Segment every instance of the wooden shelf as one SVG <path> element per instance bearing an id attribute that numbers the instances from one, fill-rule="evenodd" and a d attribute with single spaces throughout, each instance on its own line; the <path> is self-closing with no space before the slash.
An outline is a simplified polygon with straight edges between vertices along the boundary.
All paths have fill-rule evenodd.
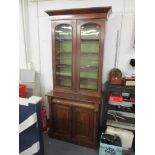
<path id="1" fill-rule="evenodd" d="M 72 77 L 72 76 L 60 75 L 56 75 L 58 79 L 71 79 Z"/>
<path id="2" fill-rule="evenodd" d="M 64 67 L 72 67 L 72 65 L 66 64 L 58 64 L 55 66 L 59 68 Z"/>
<path id="3" fill-rule="evenodd" d="M 96 41 L 95 42 L 100 40 L 98 39 L 81 39 L 82 42 L 90 41 L 92 42 Z"/>
<path id="4" fill-rule="evenodd" d="M 92 78 L 88 78 L 80 77 L 80 82 L 87 82 L 85 81 L 90 82 L 95 82 L 96 84 L 97 80 L 97 79 Z"/>
<path id="5" fill-rule="evenodd" d="M 57 59 L 55 60 L 62 60 L 67 59 L 71 59 L 71 57 L 64 57 L 66 56 L 60 58 L 60 57 L 55 58 Z"/>
<path id="6" fill-rule="evenodd" d="M 57 78 L 61 79 L 59 78 L 67 79 L 71 79 L 72 76 L 70 75 L 64 75 L 67 73 L 56 73 Z"/>
<path id="7" fill-rule="evenodd" d="M 56 38 L 56 41 L 72 41 L 72 38 Z"/>
<path id="8" fill-rule="evenodd" d="M 100 53 L 96 52 L 91 52 L 91 53 L 84 51 L 86 52 L 82 52 L 82 50 L 80 54 L 83 55 L 98 55 Z"/>
<path id="9" fill-rule="evenodd" d="M 98 61 L 98 57 L 92 57 L 86 56 L 88 57 L 84 56 L 83 56 L 79 59 L 89 61 Z"/>
<path id="10" fill-rule="evenodd" d="M 80 89 L 91 90 L 96 90 L 97 89 L 97 85 L 88 85 L 90 86 L 86 85 L 88 86 L 81 84 L 80 85 Z"/>
<path id="11" fill-rule="evenodd" d="M 65 52 L 59 52 L 55 53 L 58 55 L 65 54 L 72 54 L 72 51 L 68 52 L 69 51 Z"/>
<path id="12" fill-rule="evenodd" d="M 94 66 L 88 65 L 86 66 L 82 66 L 81 65 L 80 70 L 85 70 L 94 69 L 98 69 L 98 66 Z"/>

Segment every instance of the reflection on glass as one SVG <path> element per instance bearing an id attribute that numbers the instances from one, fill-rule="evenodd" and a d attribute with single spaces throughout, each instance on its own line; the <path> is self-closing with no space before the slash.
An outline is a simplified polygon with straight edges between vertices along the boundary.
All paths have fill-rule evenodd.
<path id="1" fill-rule="evenodd" d="M 60 86 L 71 87 L 72 85 L 72 27 L 70 25 L 66 24 L 60 24 L 62 25 L 58 25 L 55 30 L 56 42 L 56 84 Z"/>
<path id="2" fill-rule="evenodd" d="M 97 88 L 98 70 L 98 63 L 99 45 L 99 39 L 100 29 L 100 25 L 93 23 L 88 23 L 90 24 L 86 24 L 81 27 L 81 45 L 80 62 L 80 88 L 83 89 L 89 89 L 96 90 Z"/>

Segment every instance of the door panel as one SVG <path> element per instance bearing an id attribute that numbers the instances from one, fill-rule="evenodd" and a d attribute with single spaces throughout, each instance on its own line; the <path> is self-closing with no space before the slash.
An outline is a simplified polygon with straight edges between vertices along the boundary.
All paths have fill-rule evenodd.
<path id="1" fill-rule="evenodd" d="M 103 30 L 104 30 L 103 27 L 104 22 L 101 20 L 94 19 L 90 20 L 78 20 L 77 23 L 77 47 L 79 47 L 78 50 L 78 64 L 79 64 L 77 68 L 78 68 L 78 83 L 79 81 L 78 88 L 81 90 L 85 90 L 100 91 L 99 81 L 100 83 L 101 81 L 102 73 L 103 45 L 103 35 L 104 37 Z"/>
<path id="2" fill-rule="evenodd" d="M 91 143 L 93 142 L 93 137 L 94 123 L 93 119 L 94 115 L 93 114 L 93 110 L 86 109 L 82 108 L 73 108 L 73 132 L 72 130 L 74 137 L 75 135 L 75 138 L 78 142 Z"/>
<path id="3" fill-rule="evenodd" d="M 72 87 L 72 26 L 68 24 L 61 24 L 57 26 L 56 26 L 55 30 L 56 42 L 56 84 L 60 86 Z"/>
<path id="4" fill-rule="evenodd" d="M 54 87 L 57 86 L 55 87 L 70 89 L 74 88 L 74 86 L 73 82 L 75 77 L 74 68 L 74 56 L 75 50 L 74 52 L 75 46 L 75 44 L 76 40 L 74 39 L 76 34 L 76 30 L 75 21 L 69 21 L 71 20 L 66 21 L 62 20 L 63 21 L 55 21 L 52 26 L 54 27 L 53 30 L 52 34 L 53 56 L 53 63 Z"/>
<path id="5" fill-rule="evenodd" d="M 71 135 L 71 108 L 68 106 L 61 105 L 57 104 L 52 104 L 52 120 L 53 118 L 52 124 L 53 132 L 57 134 L 63 134 L 65 136 L 70 137 Z"/>

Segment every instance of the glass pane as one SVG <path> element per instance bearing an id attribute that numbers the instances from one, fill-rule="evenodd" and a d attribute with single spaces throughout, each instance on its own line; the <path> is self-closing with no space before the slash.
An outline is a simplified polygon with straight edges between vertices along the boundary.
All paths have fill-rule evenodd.
<path id="1" fill-rule="evenodd" d="M 72 87 L 72 27 L 70 25 L 66 24 L 60 24 L 62 25 L 58 25 L 55 30 L 56 42 L 56 84 L 60 86 L 71 87 Z"/>
<path id="2" fill-rule="evenodd" d="M 86 24 L 81 27 L 81 45 L 80 62 L 80 88 L 83 89 L 89 89 L 96 90 L 97 88 L 98 70 L 99 45 L 99 41 L 100 25 L 93 23 L 88 23 L 90 24 Z"/>

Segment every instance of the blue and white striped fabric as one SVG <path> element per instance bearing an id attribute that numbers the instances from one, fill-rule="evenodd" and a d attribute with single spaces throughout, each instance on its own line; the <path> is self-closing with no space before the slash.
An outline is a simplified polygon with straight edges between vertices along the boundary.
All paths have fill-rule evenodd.
<path id="1" fill-rule="evenodd" d="M 40 105 L 41 97 L 40 97 L 33 96 L 28 99 L 24 98 L 20 98 L 19 103 L 19 142 L 19 149 L 20 155 L 35 155 L 33 154 L 39 155 L 43 155 L 43 142 L 42 131 L 41 122 L 40 109 Z"/>

